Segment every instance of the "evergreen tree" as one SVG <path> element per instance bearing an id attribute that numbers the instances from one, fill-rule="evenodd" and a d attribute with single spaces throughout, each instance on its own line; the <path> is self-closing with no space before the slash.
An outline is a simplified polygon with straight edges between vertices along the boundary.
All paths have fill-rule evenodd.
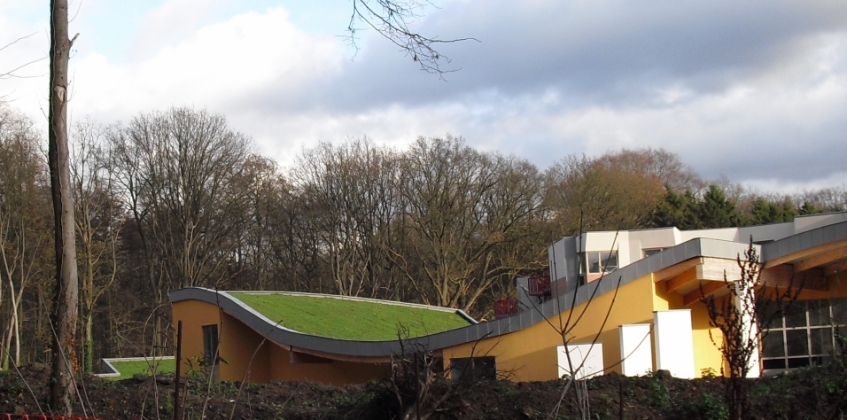
<path id="1" fill-rule="evenodd" d="M 683 230 L 698 229 L 702 227 L 697 210 L 698 202 L 696 197 L 690 189 L 681 194 L 676 193 L 669 185 L 665 185 L 666 192 L 664 197 L 657 207 L 653 215 L 652 222 L 655 227 L 676 227 Z"/>
<path id="2" fill-rule="evenodd" d="M 813 203 L 809 201 L 804 201 L 802 205 L 799 210 L 799 214 L 802 215 L 808 215 L 812 214 L 821 213 L 821 210 L 817 208 L 817 206 Z"/>
<path id="3" fill-rule="evenodd" d="M 739 225 L 739 215 L 734 203 L 728 200 L 723 190 L 719 186 L 712 184 L 708 189 L 698 207 L 699 218 L 702 223 L 703 228 L 716 228 L 733 227 Z"/>

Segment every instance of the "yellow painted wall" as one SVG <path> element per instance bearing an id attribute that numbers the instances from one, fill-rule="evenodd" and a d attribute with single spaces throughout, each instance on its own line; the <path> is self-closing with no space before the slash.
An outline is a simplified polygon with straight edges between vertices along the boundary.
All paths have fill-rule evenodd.
<path id="1" fill-rule="evenodd" d="M 716 374 L 720 374 L 723 359 L 718 346 L 722 343 L 723 337 L 719 329 L 711 327 L 706 307 L 698 302 L 686 307 L 683 302 L 683 298 L 680 294 L 666 291 L 665 282 L 653 283 L 654 291 L 653 305 L 655 311 L 682 309 L 690 309 L 691 311 L 695 375 L 701 375 L 705 369 L 711 369 Z M 656 365 L 654 348 L 654 366 Z M 715 341 L 713 344 L 712 337 Z"/>
<path id="2" fill-rule="evenodd" d="M 221 380 L 235 381 L 248 380 L 254 382 L 261 382 L 305 379 L 335 385 L 367 382 L 384 378 L 390 370 L 386 363 L 357 362 L 330 360 L 318 363 L 292 363 L 289 351 L 273 342 L 263 340 L 262 336 L 238 320 L 227 314 L 221 313 L 215 305 L 199 301 L 188 300 L 172 304 L 174 323 L 183 320 L 183 340 L 182 344 L 183 366 L 182 370 L 185 375 L 188 369 L 188 359 L 194 358 L 195 362 L 203 359 L 203 345 L 202 326 L 215 324 L 219 325 L 220 357 L 227 362 L 219 365 L 219 376 Z"/>
<path id="3" fill-rule="evenodd" d="M 450 359 L 487 356 L 495 356 L 498 373 L 514 381 L 540 381 L 556 379 L 558 375 L 556 347 L 563 344 L 559 326 L 560 317 L 555 317 L 546 322 L 541 322 L 519 331 L 501 336 L 485 339 L 475 343 L 469 343 L 449 348 L 443 350 L 445 368 L 449 367 Z M 615 303 L 612 305 L 613 292 L 594 297 L 593 302 L 580 304 L 574 309 L 568 336 L 570 344 L 590 343 L 600 331 L 599 342 L 603 342 L 603 355 L 606 372 L 620 372 L 620 346 L 618 326 L 625 324 L 652 322 L 653 300 L 652 276 L 647 276 L 620 287 Z M 570 311 L 563 311 L 560 316 L 563 324 L 567 318 Z M 608 321 L 603 326 L 603 321 L 611 304 Z M 614 282 L 618 280 L 610 276 L 602 281 Z M 584 312 L 586 313 L 577 323 L 577 318 Z"/>
<path id="4" fill-rule="evenodd" d="M 388 364 L 364 363 L 331 360 L 326 363 L 290 363 L 290 354 L 288 350 L 276 345 L 272 345 L 270 350 L 271 358 L 274 362 L 269 372 L 271 380 L 277 381 L 300 380 L 304 379 L 334 385 L 340 385 L 366 382 L 386 378 L 390 373 L 390 368 Z"/>
<path id="5" fill-rule="evenodd" d="M 172 303 L 172 315 L 175 332 L 178 321 L 183 321 L 182 357 L 183 361 L 181 370 L 184 375 L 192 368 L 191 364 L 193 364 L 195 369 L 197 365 L 203 358 L 203 347 L 202 326 L 214 324 L 219 324 L 216 307 L 207 303 L 198 301 L 184 301 Z"/>

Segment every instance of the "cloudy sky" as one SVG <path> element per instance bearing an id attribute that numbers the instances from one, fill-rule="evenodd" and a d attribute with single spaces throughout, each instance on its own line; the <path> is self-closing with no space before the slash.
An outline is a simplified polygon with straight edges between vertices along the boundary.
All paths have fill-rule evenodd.
<path id="1" fill-rule="evenodd" d="M 71 0 L 71 34 L 79 33 L 71 59 L 71 118 L 89 117 L 103 123 L 126 121 L 140 113 L 186 105 L 224 114 L 234 128 L 251 136 L 257 151 L 286 165 L 305 147 L 366 136 L 378 143 L 402 147 L 420 136 L 462 135 L 472 147 L 525 157 L 543 169 L 569 154 L 598 155 L 623 148 L 651 147 L 672 150 L 707 179 L 727 178 L 765 191 L 792 192 L 805 189 L 847 185 L 847 5 L 842 1 L 666 1 L 636 2 L 620 0 L 437 0 L 411 25 L 418 33 L 443 39 L 473 37 L 479 40 L 445 45 L 440 52 L 453 60 L 445 68 L 459 70 L 440 78 L 421 71 L 412 59 L 372 32 L 362 32 L 359 52 L 343 39 L 351 11 L 350 0 L 275 1 L 271 0 Z M 41 121 L 47 106 L 48 1 L 0 0 L 0 47 L 32 34 L 0 51 L 0 74 L 39 59 L 0 81 L 0 98 Z"/>

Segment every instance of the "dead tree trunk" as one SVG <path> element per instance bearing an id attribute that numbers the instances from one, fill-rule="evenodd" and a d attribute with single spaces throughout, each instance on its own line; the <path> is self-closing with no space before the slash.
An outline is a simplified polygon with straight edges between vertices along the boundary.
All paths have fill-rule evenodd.
<path id="1" fill-rule="evenodd" d="M 67 98 L 69 53 L 72 43 L 68 36 L 68 0 L 51 0 L 51 22 L 49 122 L 49 149 L 48 153 L 55 226 L 56 284 L 53 306 L 52 323 L 54 329 L 52 351 L 52 379 L 50 383 L 51 408 L 57 413 L 70 415 L 72 410 L 70 394 L 73 379 L 75 338 L 78 310 L 78 292 L 74 221 L 74 208 L 70 178 L 67 130 Z"/>

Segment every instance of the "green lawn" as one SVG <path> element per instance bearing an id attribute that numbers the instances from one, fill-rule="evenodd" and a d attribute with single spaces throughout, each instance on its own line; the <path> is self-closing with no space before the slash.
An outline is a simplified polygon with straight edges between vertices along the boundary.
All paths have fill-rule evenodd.
<path id="1" fill-rule="evenodd" d="M 270 294 L 229 293 L 269 319 L 286 328 L 313 335 L 339 339 L 365 341 L 388 341 L 398 339 L 398 332 L 402 329 L 406 330 L 405 338 L 415 338 L 467 326 L 471 323 L 457 313 L 417 307 L 412 307 L 372 302 L 314 296 Z"/>
<path id="2" fill-rule="evenodd" d="M 172 374 L 175 373 L 175 364 L 174 359 L 151 359 L 145 360 L 135 360 L 131 361 L 109 360 L 113 367 L 120 373 L 120 377 L 110 378 L 117 380 L 131 378 L 137 374 L 145 375 L 149 376 L 152 375 L 152 367 L 155 366 L 157 374 L 168 373 Z"/>

